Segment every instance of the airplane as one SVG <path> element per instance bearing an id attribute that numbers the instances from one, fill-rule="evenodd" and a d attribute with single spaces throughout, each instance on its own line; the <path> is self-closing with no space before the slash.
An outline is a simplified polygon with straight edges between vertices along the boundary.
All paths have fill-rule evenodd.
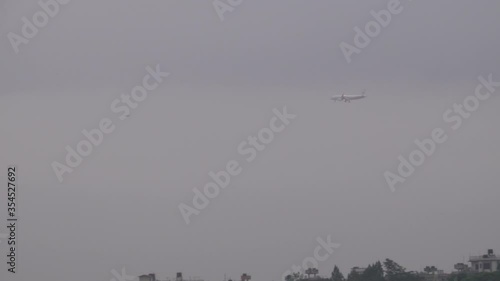
<path id="1" fill-rule="evenodd" d="M 345 94 L 334 96 L 330 99 L 336 102 L 339 101 L 343 102 L 341 101 L 348 103 L 346 102 L 351 102 L 352 100 L 356 100 L 361 99 L 366 97 L 365 91 L 363 91 L 361 95 L 345 95 Z"/>

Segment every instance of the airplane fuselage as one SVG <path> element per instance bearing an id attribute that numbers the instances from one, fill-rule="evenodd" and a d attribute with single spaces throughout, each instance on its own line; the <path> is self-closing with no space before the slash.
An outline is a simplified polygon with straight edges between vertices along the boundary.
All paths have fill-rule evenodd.
<path id="1" fill-rule="evenodd" d="M 361 99 L 367 97 L 363 94 L 364 95 L 348 95 L 342 94 L 344 95 L 335 96 L 331 98 L 332 100 L 337 101 L 349 102 L 353 100 L 356 100 Z"/>

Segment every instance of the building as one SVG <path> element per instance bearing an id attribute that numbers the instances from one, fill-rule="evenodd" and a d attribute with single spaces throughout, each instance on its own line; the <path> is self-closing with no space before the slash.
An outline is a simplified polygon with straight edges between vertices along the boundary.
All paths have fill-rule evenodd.
<path id="1" fill-rule="evenodd" d="M 241 277 L 241 281 L 247 281 L 251 280 L 251 276 L 245 273 L 243 273 Z"/>
<path id="2" fill-rule="evenodd" d="M 480 256 L 470 256 L 469 261 L 471 263 L 471 267 L 472 271 L 477 272 L 491 272 L 500 271 L 500 256 L 496 256 L 493 251 L 492 249 L 489 249 L 487 254 Z"/>
<path id="3" fill-rule="evenodd" d="M 358 274 L 363 274 L 366 269 L 366 268 L 357 267 L 353 267 L 351 270 L 351 272 L 354 272 Z"/>
<path id="4" fill-rule="evenodd" d="M 139 281 L 157 281 L 156 279 L 156 275 L 153 273 L 151 273 L 147 275 L 142 275 L 138 277 L 139 279 Z"/>

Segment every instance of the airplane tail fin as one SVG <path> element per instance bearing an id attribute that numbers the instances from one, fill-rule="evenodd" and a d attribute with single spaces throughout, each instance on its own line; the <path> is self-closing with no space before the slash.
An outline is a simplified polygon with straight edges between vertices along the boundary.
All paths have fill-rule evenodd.
<path id="1" fill-rule="evenodd" d="M 366 90 L 365 88 L 362 92 L 362 95 L 365 96 L 366 96 Z"/>

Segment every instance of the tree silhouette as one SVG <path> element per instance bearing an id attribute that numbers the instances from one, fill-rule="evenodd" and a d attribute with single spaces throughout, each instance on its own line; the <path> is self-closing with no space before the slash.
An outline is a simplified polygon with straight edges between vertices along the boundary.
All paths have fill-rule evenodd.
<path id="1" fill-rule="evenodd" d="M 334 281 L 345 281 L 345 279 L 343 275 L 340 271 L 338 267 L 336 266 L 334 266 L 334 269 L 331 276 L 331 280 Z"/>

